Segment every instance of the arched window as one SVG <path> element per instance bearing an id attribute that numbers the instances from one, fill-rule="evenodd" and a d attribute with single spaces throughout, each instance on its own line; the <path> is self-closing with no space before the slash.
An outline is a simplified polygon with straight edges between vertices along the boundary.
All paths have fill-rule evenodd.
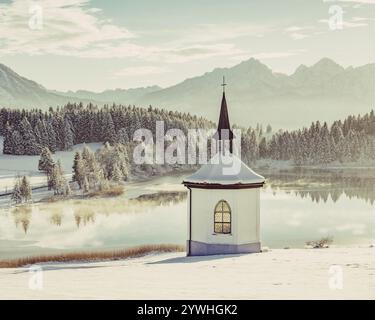
<path id="1" fill-rule="evenodd" d="M 224 200 L 220 200 L 215 207 L 214 218 L 214 232 L 217 233 L 226 234 L 230 234 L 231 232 L 231 210 L 229 204 Z"/>

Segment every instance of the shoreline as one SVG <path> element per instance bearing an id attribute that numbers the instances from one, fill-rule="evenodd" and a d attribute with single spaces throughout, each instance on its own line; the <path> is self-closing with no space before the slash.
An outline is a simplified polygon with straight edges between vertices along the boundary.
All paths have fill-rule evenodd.
<path id="1" fill-rule="evenodd" d="M 24 268 L 33 265 L 38 265 L 58 263 L 90 263 L 112 261 L 137 258 L 151 254 L 171 252 L 181 252 L 185 250 L 184 246 L 171 244 L 161 244 L 157 245 L 149 244 L 147 245 L 135 246 L 123 249 L 119 249 L 113 250 L 109 249 L 105 250 L 86 250 L 73 251 L 57 254 L 32 255 L 23 257 L 7 259 L 0 259 L 0 269 L 19 268 Z"/>

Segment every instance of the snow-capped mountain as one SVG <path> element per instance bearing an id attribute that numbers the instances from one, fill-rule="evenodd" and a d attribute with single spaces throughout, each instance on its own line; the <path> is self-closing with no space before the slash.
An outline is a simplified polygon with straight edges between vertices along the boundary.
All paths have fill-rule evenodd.
<path id="1" fill-rule="evenodd" d="M 368 113 L 375 105 L 375 64 L 369 64 L 359 67 L 352 67 L 344 68 L 328 58 L 322 59 L 312 66 L 300 65 L 293 74 L 289 75 L 274 72 L 256 59 L 252 58 L 230 68 L 218 68 L 201 76 L 192 78 L 165 89 L 155 86 L 145 88 L 122 90 L 124 89 L 109 90 L 99 93 L 87 91 L 67 92 L 50 91 L 38 84 L 20 76 L 4 65 L 0 65 L 0 105 L 14 107 L 44 107 L 60 105 L 69 101 L 76 102 L 113 103 L 134 104 L 145 107 L 149 105 L 196 114 L 215 121 L 217 120 L 221 98 L 221 86 L 222 76 L 226 77 L 227 85 L 227 98 L 231 122 L 245 126 L 254 125 L 258 123 L 266 124 L 270 123 L 274 128 L 296 128 L 302 125 L 309 125 L 312 120 L 330 121 L 343 118 L 350 114 Z"/>
<path id="2" fill-rule="evenodd" d="M 39 107 L 44 107 L 60 105 L 66 102 L 67 98 L 49 91 L 39 84 L 23 77 L 19 75 L 7 66 L 0 64 L 0 106 L 9 107 L 24 107 L 28 108 Z"/>
<path id="3" fill-rule="evenodd" d="M 351 114 L 356 114 L 370 111 L 374 107 L 375 97 L 375 63 L 356 68 L 350 67 L 346 69 L 329 59 L 325 58 L 310 67 L 302 65 L 291 75 L 287 75 L 273 72 L 265 65 L 254 59 L 243 62 L 231 68 L 219 68 L 201 76 L 186 80 L 180 84 L 146 95 L 138 102 L 144 105 L 150 104 L 189 112 L 207 117 L 213 120 L 217 119 L 219 108 L 222 76 L 225 75 L 227 83 L 227 98 L 231 121 L 246 126 L 261 123 L 269 123 L 276 127 L 283 128 L 290 128 L 308 124 L 313 120 L 329 121 L 339 119 Z"/>
<path id="4" fill-rule="evenodd" d="M 143 88 L 118 89 L 110 90 L 106 90 L 100 93 L 89 91 L 84 90 L 72 91 L 65 92 L 65 93 L 56 91 L 58 94 L 79 99 L 94 100 L 98 102 L 109 103 L 126 103 L 131 104 L 133 103 L 145 95 L 151 93 L 161 90 L 162 88 L 158 86 L 151 86 Z"/>
<path id="5" fill-rule="evenodd" d="M 45 109 L 49 107 L 54 107 L 65 104 L 68 102 L 80 102 L 87 103 L 91 102 L 99 104 L 110 103 L 118 103 L 131 104 L 144 95 L 162 89 L 157 86 L 143 88 L 109 90 L 99 93 L 81 90 L 74 92 L 71 91 L 63 92 L 48 90 L 41 85 L 31 80 L 24 78 L 5 65 L 0 64 L 0 107 L 8 107 L 15 108 L 15 107 L 31 109 L 36 107 Z"/>

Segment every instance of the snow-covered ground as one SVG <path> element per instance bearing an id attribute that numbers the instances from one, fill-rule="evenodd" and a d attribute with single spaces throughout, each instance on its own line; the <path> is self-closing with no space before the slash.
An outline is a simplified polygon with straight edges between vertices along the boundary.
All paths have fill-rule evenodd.
<path id="1" fill-rule="evenodd" d="M 331 248 L 329 249 L 279 249 L 257 254 L 198 257 L 185 257 L 184 253 L 171 253 L 150 255 L 145 257 L 112 262 L 92 263 L 48 264 L 43 265 L 43 271 L 39 277 L 36 273 L 30 273 L 28 268 L 10 269 L 0 269 L 0 299 L 7 299 L 375 299 L 375 248 Z M 29 283 L 34 284 L 42 283 L 44 287 L 40 290 L 29 289 Z M 41 282 L 35 282 L 38 278 Z"/>
<path id="2" fill-rule="evenodd" d="M 6 155 L 2 154 L 2 147 L 3 139 L 1 136 L 0 139 L 0 194 L 8 192 L 12 190 L 14 183 L 14 178 L 18 175 L 25 175 L 30 177 L 31 186 L 36 187 L 46 185 L 46 178 L 44 174 L 38 171 L 38 166 L 39 156 L 28 156 Z M 70 178 L 72 170 L 73 160 L 76 150 L 82 150 L 84 144 L 74 145 L 73 150 L 67 151 L 60 151 L 55 153 L 53 157 L 56 161 L 60 160 L 67 177 Z M 101 147 L 103 143 L 90 143 L 86 145 L 94 151 Z"/>

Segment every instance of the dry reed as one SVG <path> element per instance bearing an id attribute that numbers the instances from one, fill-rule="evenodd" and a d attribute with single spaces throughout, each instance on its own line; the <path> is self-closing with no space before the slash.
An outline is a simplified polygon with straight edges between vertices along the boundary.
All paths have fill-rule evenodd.
<path id="1" fill-rule="evenodd" d="M 119 250 L 110 251 L 84 252 L 75 252 L 52 255 L 33 256 L 21 258 L 4 260 L 0 260 L 0 268 L 15 268 L 39 263 L 56 262 L 80 262 L 78 261 L 90 262 L 110 260 L 119 260 L 129 258 L 139 257 L 156 252 L 181 252 L 185 250 L 185 247 L 180 245 L 162 244 L 156 245 L 146 245 L 140 246 Z"/>

